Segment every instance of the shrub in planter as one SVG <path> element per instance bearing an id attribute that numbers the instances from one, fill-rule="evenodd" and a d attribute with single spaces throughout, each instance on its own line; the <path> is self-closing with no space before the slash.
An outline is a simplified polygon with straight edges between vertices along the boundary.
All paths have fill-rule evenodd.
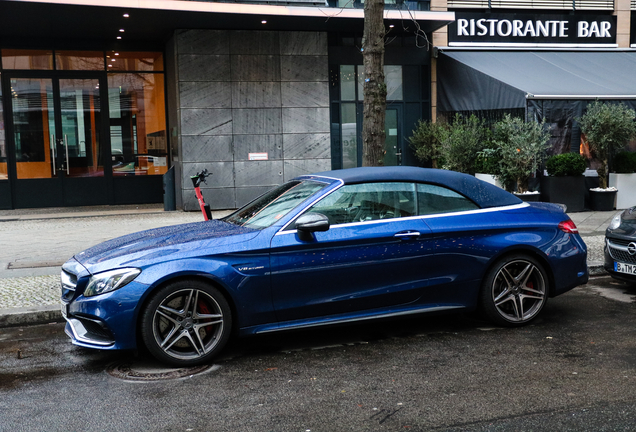
<path id="1" fill-rule="evenodd" d="M 583 174 L 586 168 L 586 161 L 584 157 L 579 154 L 573 153 L 566 153 L 550 157 L 546 162 L 546 168 L 549 176 L 541 178 L 542 201 L 565 204 L 568 211 L 572 212 L 583 211 L 585 206 L 585 178 Z"/>
<path id="2" fill-rule="evenodd" d="M 475 177 L 481 180 L 497 186 L 503 189 L 503 186 L 498 176 L 499 170 L 500 153 L 499 149 L 484 149 L 477 153 L 477 157 L 475 165 Z"/>
<path id="3" fill-rule="evenodd" d="M 550 134 L 544 123 L 526 122 L 519 118 L 513 118 L 508 114 L 500 121 L 495 123 L 493 131 L 493 148 L 500 150 L 499 170 L 497 175 L 510 192 L 512 185 L 515 185 L 518 193 L 522 193 L 528 191 L 528 181 L 530 177 L 545 160 Z"/>
<path id="4" fill-rule="evenodd" d="M 546 168 L 550 176 L 562 177 L 565 176 L 582 176 L 587 166 L 585 158 L 581 155 L 576 153 L 565 153 L 550 157 L 546 162 Z"/>
<path id="5" fill-rule="evenodd" d="M 623 151 L 616 154 L 613 161 L 613 168 L 616 173 L 636 173 L 636 153 L 627 151 Z"/>
<path id="6" fill-rule="evenodd" d="M 596 101 L 589 105 L 585 114 L 577 120 L 580 124 L 582 132 L 586 135 L 591 149 L 601 161 L 601 166 L 597 169 L 601 189 L 607 188 L 608 158 L 617 151 L 625 147 L 630 140 L 636 137 L 636 124 L 634 120 L 636 112 L 623 104 L 613 104 Z"/>
<path id="7" fill-rule="evenodd" d="M 490 137 L 490 130 L 486 127 L 485 123 L 474 115 L 467 118 L 457 114 L 450 125 L 441 131 L 440 141 L 441 143 L 441 156 L 445 162 L 442 168 L 474 175 L 476 171 L 475 162 L 477 158 L 477 153 L 489 145 Z"/>
<path id="8" fill-rule="evenodd" d="M 616 203 L 616 209 L 628 208 L 636 205 L 636 153 L 628 152 L 621 152 L 616 154 L 613 161 L 613 167 L 616 173 L 610 173 L 609 178 L 609 186 L 617 188 Z"/>
<path id="9" fill-rule="evenodd" d="M 439 122 L 435 123 L 428 121 L 419 120 L 415 130 L 412 131 L 413 135 L 408 139 L 410 146 L 413 150 L 416 158 L 422 162 L 430 161 L 433 168 L 437 168 L 442 165 L 441 160 L 442 156 L 441 139 L 444 134 L 444 130 L 448 128 L 448 124 Z"/>

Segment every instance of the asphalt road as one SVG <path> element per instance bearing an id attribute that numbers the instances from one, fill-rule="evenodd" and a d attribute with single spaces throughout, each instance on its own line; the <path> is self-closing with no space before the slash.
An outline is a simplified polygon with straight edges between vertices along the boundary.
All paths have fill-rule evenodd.
<path id="1" fill-rule="evenodd" d="M 636 285 L 628 286 L 603 277 L 550 301 L 537 322 L 520 329 L 497 328 L 479 320 L 461 315 L 417 318 L 249 338 L 233 343 L 213 368 L 181 378 L 137 382 L 113 376 L 107 370 L 161 371 L 170 376 L 170 370 L 157 369 L 143 354 L 98 352 L 71 346 L 59 323 L 19 328 L 0 329 L 0 431 L 146 431 L 430 431 L 636 431 Z"/>

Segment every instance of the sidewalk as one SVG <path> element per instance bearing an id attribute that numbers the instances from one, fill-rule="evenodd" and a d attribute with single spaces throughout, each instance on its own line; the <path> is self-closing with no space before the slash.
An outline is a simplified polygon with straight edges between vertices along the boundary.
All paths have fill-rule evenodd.
<path id="1" fill-rule="evenodd" d="M 136 206 L 113 206 L 7 210 L 0 211 L 0 327 L 61 319 L 59 308 L 59 277 L 61 265 L 77 252 L 106 240 L 133 232 L 169 225 L 193 222 L 202 220 L 201 212 L 163 212 L 163 205 L 140 205 Z M 617 211 L 571 213 L 570 217 L 576 224 L 588 247 L 588 263 L 591 275 L 602 274 L 604 231 Z M 230 212 L 212 212 L 216 219 Z"/>

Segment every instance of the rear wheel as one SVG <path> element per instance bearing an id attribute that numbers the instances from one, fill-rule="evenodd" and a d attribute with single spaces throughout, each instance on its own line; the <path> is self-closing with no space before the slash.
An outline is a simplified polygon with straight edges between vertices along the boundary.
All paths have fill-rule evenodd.
<path id="1" fill-rule="evenodd" d="M 524 325 L 536 318 L 547 302 L 548 292 L 548 278 L 543 266 L 535 259 L 526 255 L 511 255 L 500 260 L 493 266 L 484 279 L 480 295 L 480 305 L 485 315 L 497 324 L 509 326 L 519 326 Z"/>
<path id="2" fill-rule="evenodd" d="M 208 362 L 222 350 L 230 335 L 232 324 L 231 310 L 224 296 L 215 288 L 201 281 L 195 280 L 185 280 L 172 283 L 160 289 L 150 300 L 142 313 L 141 322 L 141 330 L 143 341 L 152 355 L 162 362 L 178 366 L 188 366 Z"/>

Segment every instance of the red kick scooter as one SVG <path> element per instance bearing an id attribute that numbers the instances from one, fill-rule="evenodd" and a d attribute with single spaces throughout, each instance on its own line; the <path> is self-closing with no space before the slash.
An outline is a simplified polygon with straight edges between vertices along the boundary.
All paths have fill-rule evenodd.
<path id="1" fill-rule="evenodd" d="M 200 188 L 201 183 L 207 183 L 205 178 L 213 174 L 208 172 L 206 168 L 201 171 L 194 176 L 190 176 L 194 186 L 195 193 L 205 221 L 211 220 L 212 218 L 211 212 L 209 204 L 205 203 L 204 199 L 201 193 Z"/>

